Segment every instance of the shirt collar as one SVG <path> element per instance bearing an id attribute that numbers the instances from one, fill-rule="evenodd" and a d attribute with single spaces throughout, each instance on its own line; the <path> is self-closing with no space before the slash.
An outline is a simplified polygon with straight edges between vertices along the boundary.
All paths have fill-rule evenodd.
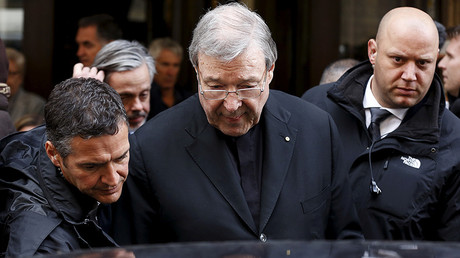
<path id="1" fill-rule="evenodd" d="M 408 110 L 408 108 L 397 108 L 399 109 L 391 108 L 383 108 L 378 102 L 372 92 L 371 87 L 371 83 L 374 76 L 372 74 L 367 83 L 367 84 L 363 101 L 363 107 L 366 109 L 373 107 L 379 107 L 387 110 L 399 119 L 402 120 L 405 116 Z"/>

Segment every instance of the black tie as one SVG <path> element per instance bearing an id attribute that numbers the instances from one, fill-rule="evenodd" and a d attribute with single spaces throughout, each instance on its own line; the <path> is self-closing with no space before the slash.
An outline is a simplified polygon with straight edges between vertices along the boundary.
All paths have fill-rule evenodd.
<path id="1" fill-rule="evenodd" d="M 385 119 L 391 114 L 390 112 L 384 109 L 378 108 L 370 108 L 371 116 L 371 122 L 368 129 L 372 137 L 372 141 L 375 141 L 381 138 L 380 131 L 380 123 Z"/>

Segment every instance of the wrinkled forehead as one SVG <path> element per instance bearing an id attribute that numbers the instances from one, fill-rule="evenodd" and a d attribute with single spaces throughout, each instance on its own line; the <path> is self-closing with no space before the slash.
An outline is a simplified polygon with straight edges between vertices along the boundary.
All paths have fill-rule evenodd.
<path id="1" fill-rule="evenodd" d="M 226 60 L 219 57 L 210 56 L 203 53 L 198 54 L 198 65 L 197 70 L 204 76 L 209 76 L 213 74 L 215 75 L 219 73 L 230 73 L 249 74 L 255 73 L 256 74 L 263 73 L 265 69 L 265 59 L 263 53 L 259 49 L 255 48 L 251 48 L 242 53 L 231 60 Z"/>

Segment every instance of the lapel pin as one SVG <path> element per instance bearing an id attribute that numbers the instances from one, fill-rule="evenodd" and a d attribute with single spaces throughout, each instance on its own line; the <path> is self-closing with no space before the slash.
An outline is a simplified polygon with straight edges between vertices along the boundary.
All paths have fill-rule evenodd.
<path id="1" fill-rule="evenodd" d="M 289 142 L 290 141 L 290 137 L 286 136 L 285 139 L 286 142 Z"/>

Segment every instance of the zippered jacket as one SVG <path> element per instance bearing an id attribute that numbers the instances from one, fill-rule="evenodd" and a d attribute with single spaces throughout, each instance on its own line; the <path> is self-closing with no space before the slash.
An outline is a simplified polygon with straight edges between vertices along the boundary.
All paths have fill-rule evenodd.
<path id="1" fill-rule="evenodd" d="M 349 70 L 337 82 L 315 87 L 305 93 L 302 98 L 317 105 L 331 114 L 339 130 L 340 136 L 346 150 L 345 154 L 355 203 L 362 226 L 365 238 L 370 239 L 405 240 L 460 240 L 460 120 L 445 108 L 445 100 L 440 79 L 435 75 L 427 94 L 421 102 L 409 109 L 400 126 L 395 130 L 373 144 L 365 123 L 365 112 L 362 104 L 366 85 L 373 72 L 370 62 L 366 61 Z M 372 175 L 381 192 L 380 194 L 370 193 Z"/>

